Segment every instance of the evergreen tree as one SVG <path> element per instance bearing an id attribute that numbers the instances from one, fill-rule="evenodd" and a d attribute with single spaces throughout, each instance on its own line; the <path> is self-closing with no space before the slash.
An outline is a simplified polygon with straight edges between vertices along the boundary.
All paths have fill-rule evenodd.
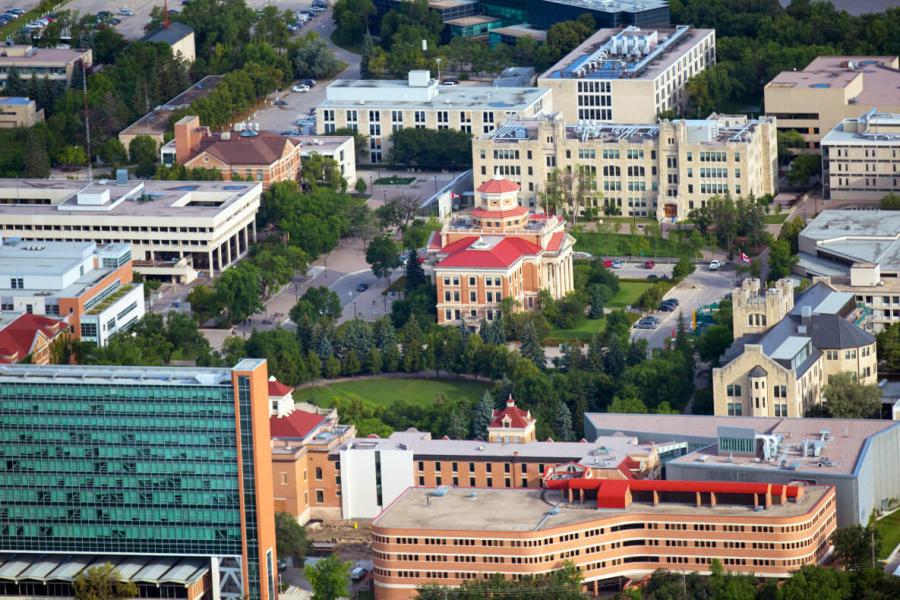
<path id="1" fill-rule="evenodd" d="M 640 363 L 647 359 L 648 355 L 648 341 L 645 339 L 636 338 L 631 341 L 626 356 L 626 362 L 629 367 Z"/>
<path id="2" fill-rule="evenodd" d="M 573 424 L 571 412 L 565 402 L 558 396 L 553 407 L 553 429 L 556 441 L 571 441 L 573 437 Z"/>
<path id="3" fill-rule="evenodd" d="M 465 417 L 462 410 L 453 410 L 450 414 L 447 430 L 447 435 L 453 439 L 467 439 L 468 435 L 468 429 Z"/>
<path id="4" fill-rule="evenodd" d="M 472 438 L 477 439 L 487 439 L 487 429 L 491 422 L 494 408 L 494 400 L 487 389 L 473 409 L 473 413 L 471 425 L 471 430 Z"/>
<path id="5" fill-rule="evenodd" d="M 543 346 L 535 328 L 533 321 L 529 319 L 523 330 L 522 341 L 520 347 L 520 354 L 525 358 L 529 359 L 537 366 L 542 369 L 546 367 L 546 359 Z"/>
<path id="6" fill-rule="evenodd" d="M 47 178 L 50 173 L 50 161 L 46 146 L 46 138 L 44 126 L 35 126 L 27 130 L 25 140 L 23 176 L 27 178 Z"/>
<path id="7" fill-rule="evenodd" d="M 312 381 L 314 381 L 322 376 L 322 362 L 320 357 L 316 352 L 309 350 L 307 354 L 306 364 L 308 373 Z"/>
<path id="8" fill-rule="evenodd" d="M 8 72 L 5 89 L 4 91 L 6 96 L 26 96 L 28 92 L 26 84 L 22 78 L 17 68 L 11 68 Z"/>
<path id="9" fill-rule="evenodd" d="M 418 260 L 417 252 L 413 249 L 409 249 L 407 257 L 408 259 L 406 264 L 405 271 L 406 278 L 405 281 L 405 289 L 407 293 L 411 293 L 426 284 L 427 281 L 422 267 Z"/>
<path id="10" fill-rule="evenodd" d="M 588 347 L 587 360 L 589 368 L 594 371 L 600 371 L 605 370 L 604 364 L 603 343 L 601 336 L 598 334 L 594 334 L 591 339 Z"/>
<path id="11" fill-rule="evenodd" d="M 377 46 L 374 41 L 373 37 L 368 33 L 366 33 L 363 39 L 361 49 L 360 72 L 361 78 L 370 80 L 371 76 L 369 69 L 369 61 L 372 54 Z"/>
<path id="12" fill-rule="evenodd" d="M 483 342 L 490 344 L 502 344 L 506 342 L 499 320 L 496 320 L 489 322 L 483 320 L 481 325 L 480 332 Z"/>
<path id="13" fill-rule="evenodd" d="M 514 391 L 514 383 L 509 379 L 505 373 L 504 373 L 500 381 L 495 385 L 496 393 L 496 398 L 506 399 L 513 396 Z"/>
<path id="14" fill-rule="evenodd" d="M 368 359 L 366 364 L 366 368 L 369 373 L 373 375 L 376 375 L 380 374 L 383 368 L 383 359 L 381 351 L 377 348 L 372 348 L 369 353 Z"/>
<path id="15" fill-rule="evenodd" d="M 608 342 L 608 350 L 603 358 L 603 368 L 605 372 L 613 377 L 618 377 L 624 372 L 625 366 L 625 353 L 622 347 L 622 343 L 618 337 L 612 336 Z"/>
<path id="16" fill-rule="evenodd" d="M 592 285 L 589 289 L 589 302 L 590 306 L 588 314 L 589 318 L 594 320 L 603 318 L 603 299 L 602 288 L 598 285 Z"/>
<path id="17" fill-rule="evenodd" d="M 331 341 L 328 336 L 323 336 L 319 341 L 317 349 L 317 353 L 322 361 L 327 361 L 328 358 L 333 357 L 334 350 Z"/>

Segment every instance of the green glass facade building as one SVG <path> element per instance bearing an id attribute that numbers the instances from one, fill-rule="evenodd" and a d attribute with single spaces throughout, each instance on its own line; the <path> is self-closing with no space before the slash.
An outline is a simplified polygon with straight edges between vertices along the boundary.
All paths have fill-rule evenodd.
<path id="1" fill-rule="evenodd" d="M 215 589 L 210 597 L 268 600 L 275 597 L 274 521 L 269 446 L 256 441 L 268 438 L 268 401 L 264 390 L 267 377 L 265 361 L 243 360 L 233 369 L 206 369 L 0 365 L 0 552 L 22 555 L 69 553 L 121 556 L 205 557 L 209 560 Z"/>

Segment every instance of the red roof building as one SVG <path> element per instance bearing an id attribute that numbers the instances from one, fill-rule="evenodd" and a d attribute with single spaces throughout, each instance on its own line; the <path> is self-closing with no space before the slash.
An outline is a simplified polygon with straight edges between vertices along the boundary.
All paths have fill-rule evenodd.
<path id="1" fill-rule="evenodd" d="M 294 409 L 293 393 L 294 388 L 277 381 L 274 376 L 270 376 L 268 382 L 268 397 L 270 405 L 270 415 L 282 417 L 289 415 Z"/>
<path id="2" fill-rule="evenodd" d="M 499 304 L 507 297 L 515 298 L 518 306 L 527 310 L 536 308 L 540 291 L 546 288 L 554 298 L 561 298 L 574 289 L 572 258 L 574 239 L 565 230 L 565 222 L 559 217 L 532 213 L 518 202 L 519 185 L 502 177 L 494 177 L 477 188 L 479 200 L 476 207 L 467 213 L 459 215 L 431 238 L 427 244 L 428 252 L 437 258 L 434 272 L 438 295 L 438 324 L 463 325 L 476 331 L 483 321 L 492 321 L 499 317 Z"/>
<path id="3" fill-rule="evenodd" d="M 29 357 L 32 364 L 48 364 L 50 360 L 50 351 L 52 343 L 56 340 L 68 334 L 70 327 L 64 320 L 28 313 L 4 313 L 0 319 L 0 364 L 8 364 L 17 363 Z"/>
<path id="4" fill-rule="evenodd" d="M 270 433 L 273 438 L 300 440 L 306 439 L 312 433 L 326 420 L 326 415 L 308 412 L 296 409 L 286 416 L 270 416 Z"/>
<path id="5" fill-rule="evenodd" d="M 516 407 L 514 399 L 510 396 L 507 400 L 504 408 L 493 410 L 491 423 L 488 429 L 488 442 L 521 443 L 535 441 L 535 429 L 536 419 L 531 416 L 530 411 Z"/>

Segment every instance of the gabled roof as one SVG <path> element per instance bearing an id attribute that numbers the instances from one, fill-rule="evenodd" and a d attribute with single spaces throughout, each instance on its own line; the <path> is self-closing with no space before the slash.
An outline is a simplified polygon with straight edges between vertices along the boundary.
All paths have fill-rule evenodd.
<path id="1" fill-rule="evenodd" d="M 504 428 L 503 422 L 508 416 L 510 423 L 510 428 L 514 428 L 523 429 L 529 426 L 535 420 L 531 417 L 530 412 L 519 408 L 515 406 L 515 401 L 510 397 L 507 401 L 505 408 L 493 410 L 490 427 L 495 428 Z"/>
<path id="2" fill-rule="evenodd" d="M 809 332 L 814 346 L 821 349 L 833 349 L 856 348 L 873 344 L 876 340 L 872 335 L 837 315 L 814 315 L 810 320 Z"/>
<path id="3" fill-rule="evenodd" d="M 272 438 L 304 439 L 317 427 L 325 420 L 325 415 L 322 415 L 301 410 L 295 410 L 288 415 L 283 417 L 274 416 L 270 417 L 270 434 Z"/>
<path id="4" fill-rule="evenodd" d="M 286 145 L 295 146 L 294 142 L 288 138 L 273 134 L 263 133 L 255 136 L 245 137 L 233 133 L 231 139 L 225 140 L 215 137 L 205 139 L 199 150 L 188 162 L 193 161 L 204 152 L 230 165 L 270 165 L 280 160 L 285 151 Z"/>
<path id="5" fill-rule="evenodd" d="M 480 238 L 470 236 L 446 246 L 443 250 L 449 256 L 437 264 L 437 268 L 507 268 L 524 256 L 538 256 L 542 251 L 540 247 L 526 240 L 512 237 L 506 237 L 485 249 L 471 248 Z"/>
<path id="6" fill-rule="evenodd" d="M 516 192 L 520 189 L 519 185 L 505 178 L 495 176 L 491 179 L 478 186 L 477 191 L 481 193 L 492 194 L 499 194 L 512 192 Z"/>
<path id="7" fill-rule="evenodd" d="M 512 209 L 505 210 L 473 209 L 470 214 L 473 217 L 481 219 L 486 218 L 498 218 L 521 217 L 525 215 L 529 212 L 528 208 L 523 206 L 518 206 Z"/>
<path id="8" fill-rule="evenodd" d="M 66 321 L 28 313 L 24 313 L 12 321 L 0 331 L 0 363 L 8 364 L 12 362 L 17 362 L 22 360 L 33 351 L 36 338 L 40 332 L 51 340 L 68 328 Z"/>
<path id="9" fill-rule="evenodd" d="M 149 42 L 163 43 L 171 45 L 175 44 L 194 32 L 192 28 L 186 24 L 176 21 L 171 21 L 168 27 L 162 27 L 144 36 L 140 41 Z"/>
<path id="10" fill-rule="evenodd" d="M 268 397 L 282 397 L 290 394 L 294 391 L 293 387 L 284 384 L 274 379 L 270 379 L 268 382 Z"/>

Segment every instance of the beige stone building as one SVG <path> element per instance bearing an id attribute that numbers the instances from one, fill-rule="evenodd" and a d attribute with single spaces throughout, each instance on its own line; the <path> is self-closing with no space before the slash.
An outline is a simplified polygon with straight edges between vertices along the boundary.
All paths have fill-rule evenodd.
<path id="1" fill-rule="evenodd" d="M 836 290 L 824 282 L 817 282 L 795 300 L 790 280 L 782 280 L 764 291 L 758 279 L 746 279 L 733 293 L 733 321 L 735 341 L 722 358 L 721 367 L 713 369 L 714 411 L 718 416 L 803 417 L 809 408 L 823 401 L 822 390 L 830 376 L 843 372 L 853 372 L 862 383 L 871 384 L 877 383 L 877 362 L 875 338 L 854 324 L 859 315 L 853 294 Z"/>
<path id="2" fill-rule="evenodd" d="M 437 80 L 432 79 L 429 71 L 410 71 L 407 80 L 336 80 L 328 86 L 325 100 L 316 107 L 316 134 L 330 134 L 344 127 L 367 135 L 369 145 L 368 160 L 372 163 L 379 163 L 386 159 L 390 148 L 392 134 L 404 128 L 447 129 L 461 130 L 477 136 L 493 131 L 505 119 L 529 118 L 552 109 L 550 90 L 530 87 L 496 87 L 480 85 L 441 86 Z"/>
<path id="3" fill-rule="evenodd" d="M 187 63 L 192 63 L 196 60 L 195 41 L 195 34 L 193 29 L 189 26 L 180 22 L 175 21 L 173 22 L 164 22 L 163 26 L 153 32 L 149 33 L 141 39 L 141 41 L 167 44 L 171 49 L 173 57 L 179 58 Z"/>
<path id="4" fill-rule="evenodd" d="M 77 49 L 64 47 L 56 48 L 38 48 L 28 45 L 15 45 L 0 47 L 0 83 L 4 86 L 11 71 L 15 70 L 25 81 L 33 77 L 46 78 L 52 81 L 61 81 L 70 86 L 76 69 L 80 70 L 82 63 L 87 70 L 92 66 L 92 49 Z"/>
<path id="5" fill-rule="evenodd" d="M 668 29 L 643 29 L 633 26 L 622 29 L 600 29 L 538 78 L 538 86 L 553 90 L 554 108 L 561 112 L 566 122 L 574 123 L 583 120 L 623 123 L 653 123 L 662 112 L 682 109 L 686 102 L 685 85 L 689 79 L 716 62 L 715 33 L 713 29 L 696 29 L 683 25 Z"/>
<path id="6" fill-rule="evenodd" d="M 690 210 L 703 206 L 710 197 L 727 194 L 737 196 L 775 194 L 777 178 L 777 139 L 774 119 L 749 120 L 743 116 L 712 115 L 704 120 L 663 120 L 657 125 L 602 124 L 592 123 L 567 124 L 560 113 L 551 116 L 507 122 L 500 128 L 473 141 L 473 178 L 476 186 L 499 174 L 521 185 L 520 201 L 527 206 L 536 207 L 551 175 L 558 168 L 569 174 L 577 174 L 579 166 L 587 169 L 591 188 L 585 195 L 584 209 L 597 208 L 600 212 L 665 219 L 684 219 Z"/>
<path id="7" fill-rule="evenodd" d="M 25 97 L 0 97 L 0 129 L 16 128 L 23 127 L 31 127 L 44 121 L 44 109 L 38 110 L 35 101 Z"/>
<path id="8" fill-rule="evenodd" d="M 547 290 L 554 299 L 559 299 L 575 289 L 572 256 L 575 239 L 565 231 L 565 223 L 560 217 L 532 213 L 518 202 L 519 185 L 498 176 L 478 186 L 479 204 L 470 213 L 458 216 L 432 235 L 427 250 L 438 259 L 432 271 L 437 289 L 437 318 L 440 325 L 461 325 L 477 331 L 482 321 L 492 321 L 500 317 L 500 305 L 505 298 L 513 298 L 521 309 L 530 310 L 538 307 L 540 290 Z"/>
<path id="9" fill-rule="evenodd" d="M 865 200 L 877 202 L 890 193 L 900 191 L 900 113 L 879 113 L 874 108 L 862 116 L 842 120 L 821 140 L 823 196 L 826 200 Z"/>
<path id="10" fill-rule="evenodd" d="M 826 210 L 809 222 L 798 238 L 799 258 L 795 271 L 812 278 L 827 278 L 831 287 L 854 294 L 857 304 L 863 311 L 861 327 L 872 333 L 878 333 L 893 323 L 900 323 L 900 211 L 868 210 Z"/>
<path id="11" fill-rule="evenodd" d="M 818 148 L 822 137 L 844 119 L 857 117 L 875 108 L 881 111 L 900 113 L 900 63 L 897 56 L 820 56 L 800 71 L 783 71 L 764 87 L 764 101 L 766 114 L 777 118 L 779 130 L 795 130 L 802 134 L 809 148 Z"/>

